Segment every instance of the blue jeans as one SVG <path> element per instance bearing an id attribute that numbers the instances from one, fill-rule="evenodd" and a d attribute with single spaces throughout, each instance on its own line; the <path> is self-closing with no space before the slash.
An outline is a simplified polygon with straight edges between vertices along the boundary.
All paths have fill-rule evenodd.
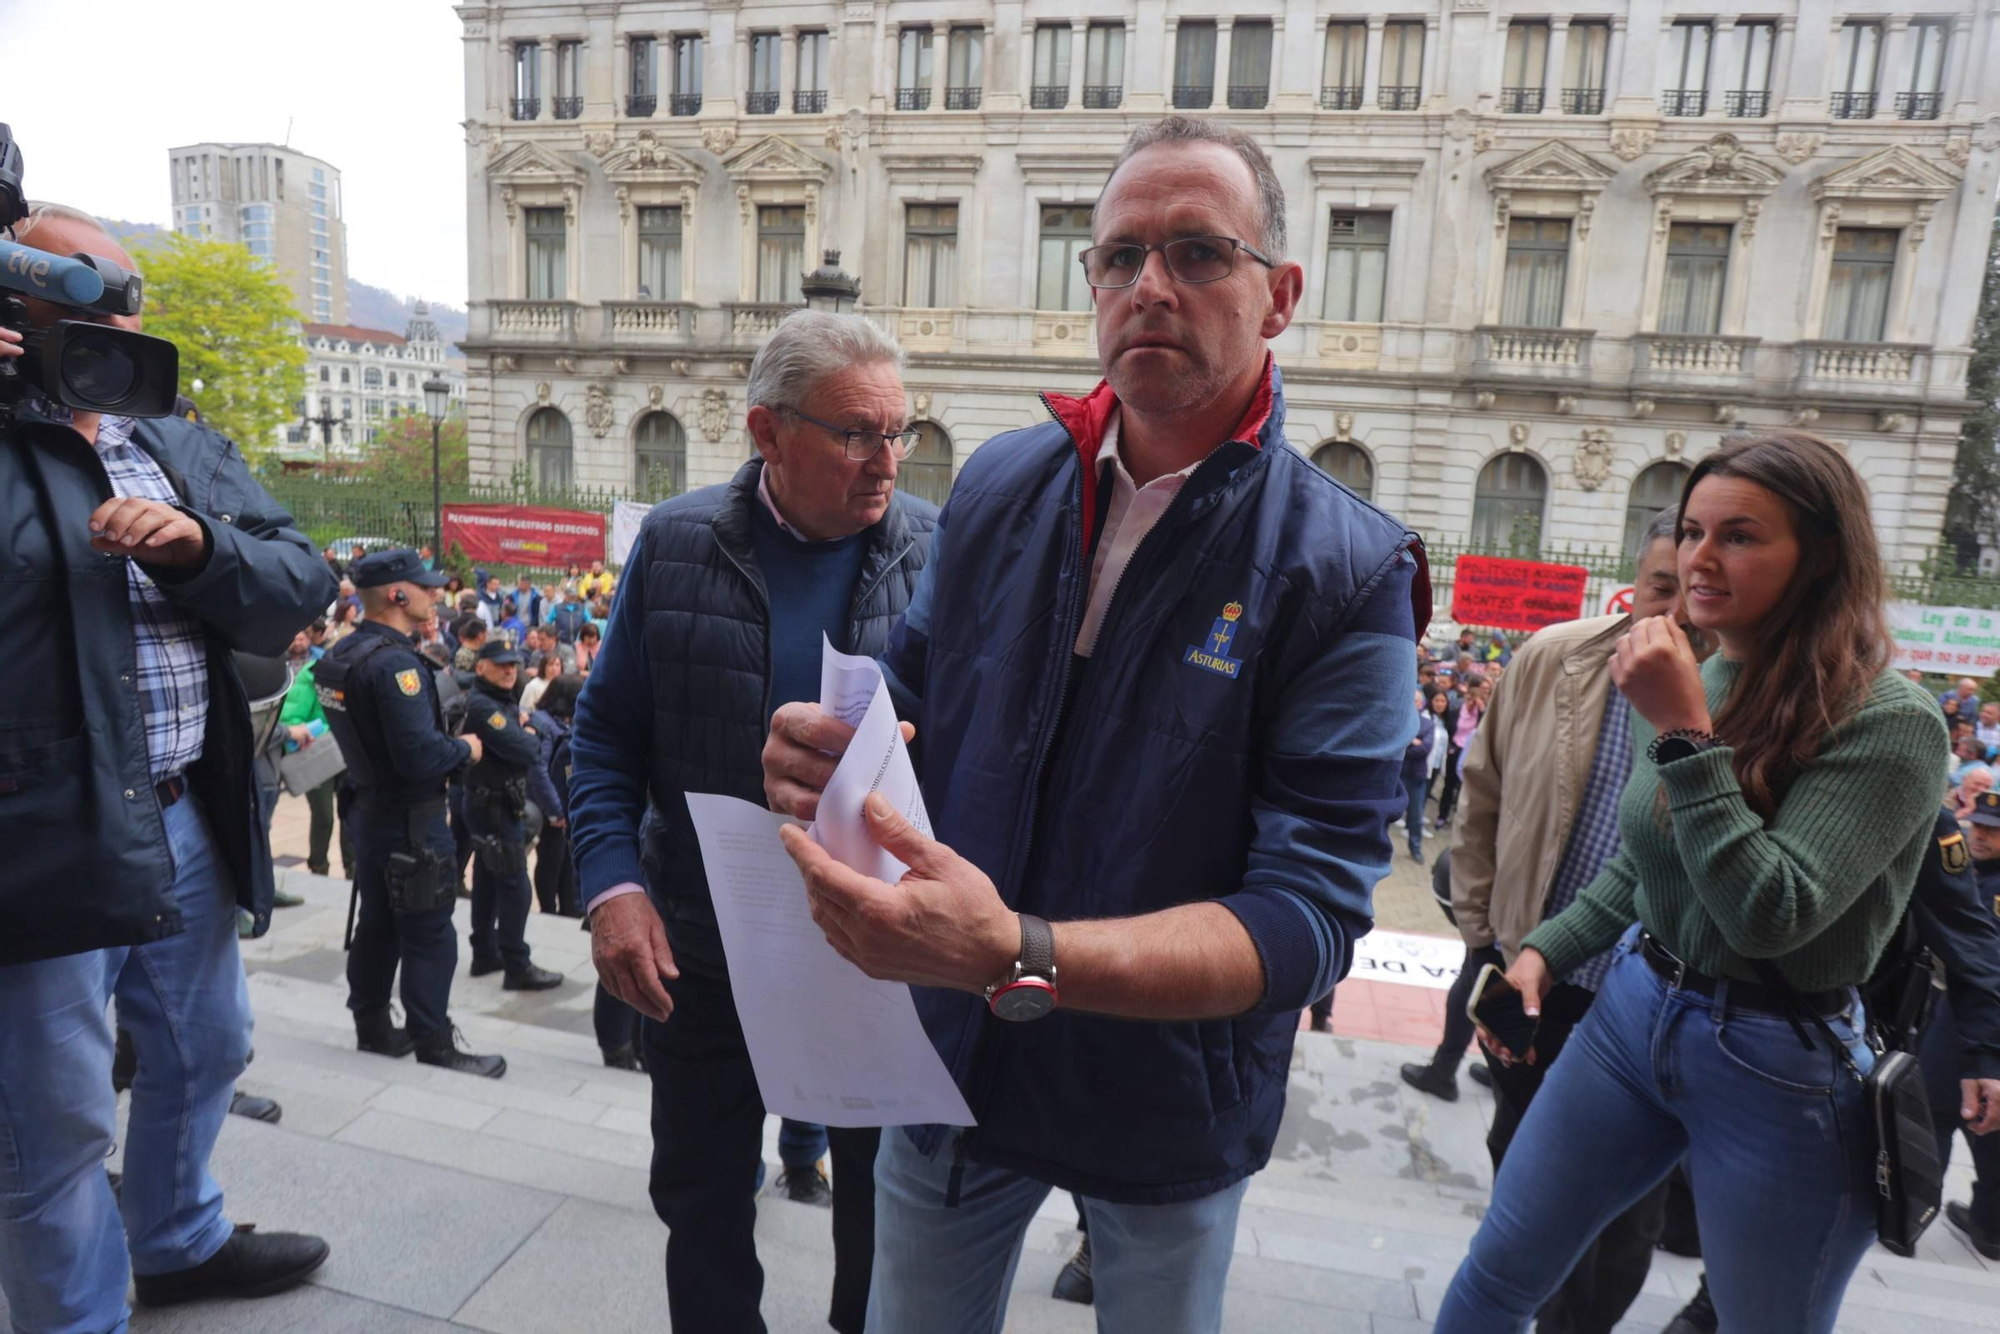
<path id="1" fill-rule="evenodd" d="M 1499 1169 L 1490 1209 L 1440 1308 L 1435 1334 L 1520 1334 L 1595 1237 L 1687 1157 L 1711 1294 L 1724 1329 L 1829 1334 L 1848 1282 L 1874 1237 L 1872 1137 L 1859 1080 L 1811 1024 L 1815 1048 L 1807 1051 L 1784 1018 L 1730 1006 L 1726 981 L 1714 999 L 1670 987 L 1634 951 L 1636 928 L 1618 948 L 1604 986 L 1541 1087 Z M 1847 1015 L 1828 1019 L 1862 1073 L 1873 1067 L 1873 1055 L 1859 1037 L 1861 1017 L 1857 999 Z"/>
<path id="2" fill-rule="evenodd" d="M 778 1151 L 781 1164 L 788 1169 L 809 1169 L 819 1162 L 829 1149 L 825 1126 L 782 1118 L 778 1140 Z"/>
<path id="3" fill-rule="evenodd" d="M 102 950 L 0 968 L 0 1279 L 15 1327 L 45 1334 L 114 1334 L 127 1328 L 128 1273 L 161 1274 L 197 1266 L 218 1251 L 233 1230 L 207 1163 L 246 1060 L 252 1019 L 236 934 L 236 908 L 197 801 L 190 795 L 163 812 L 171 859 L 160 858 L 186 922 L 183 933 L 147 945 Z M 115 1037 L 106 1007 L 116 997 L 119 1024 L 133 1036 L 139 1058 L 126 1131 L 123 1195 L 114 1198 L 103 1167 L 115 1134 L 116 1100 L 110 1082 Z"/>
<path id="4" fill-rule="evenodd" d="M 1428 773 L 1412 777 L 1406 775 L 1405 781 L 1407 808 L 1405 823 L 1409 851 L 1413 857 L 1421 858 L 1423 835 L 1423 818 L 1428 792 Z"/>
<path id="5" fill-rule="evenodd" d="M 869 1334 L 999 1334 L 1027 1226 L 1051 1187 L 1007 1170 L 965 1161 L 957 1206 L 944 1204 L 954 1158 L 949 1144 L 931 1159 L 921 1154 L 902 1130 L 885 1130 L 876 1159 L 875 1268 L 866 1324 Z M 1097 1326 L 1101 1334 L 1212 1334 L 1220 1329 L 1224 1292 L 1246 1180 L 1198 1200 L 1158 1205 L 1120 1204 L 1079 1196 L 1089 1221 Z"/>

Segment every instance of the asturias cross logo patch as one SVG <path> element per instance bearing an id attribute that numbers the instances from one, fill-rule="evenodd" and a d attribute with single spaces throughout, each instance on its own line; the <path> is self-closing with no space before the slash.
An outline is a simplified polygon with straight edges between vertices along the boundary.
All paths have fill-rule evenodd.
<path id="1" fill-rule="evenodd" d="M 1183 659 L 1184 663 L 1233 679 L 1237 678 L 1243 665 L 1242 660 L 1232 655 L 1233 638 L 1244 609 L 1240 603 L 1231 600 L 1215 620 L 1204 644 L 1188 646 Z"/>

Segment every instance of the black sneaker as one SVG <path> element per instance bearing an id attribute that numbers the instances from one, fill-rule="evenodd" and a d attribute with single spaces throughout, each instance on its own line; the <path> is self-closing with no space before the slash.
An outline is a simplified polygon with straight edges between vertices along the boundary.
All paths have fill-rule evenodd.
<path id="1" fill-rule="evenodd" d="M 1945 1214 L 1948 1223 L 1968 1241 L 1978 1253 L 1988 1259 L 2000 1261 L 2000 1230 L 1982 1228 L 1973 1217 L 1969 1205 L 1952 1201 L 1946 1205 Z"/>
<path id="2" fill-rule="evenodd" d="M 1448 1102 L 1455 1102 L 1459 1096 L 1455 1072 L 1446 1071 L 1431 1063 L 1411 1063 L 1400 1066 L 1400 1076 L 1405 1083 L 1420 1091 Z"/>
<path id="3" fill-rule="evenodd" d="M 1468 1072 L 1469 1078 L 1476 1084 L 1489 1090 L 1493 1088 L 1493 1078 L 1490 1070 L 1483 1061 L 1475 1061 L 1470 1066 Z"/>
<path id="4" fill-rule="evenodd" d="M 1094 1289 L 1089 1238 L 1087 1233 L 1080 1238 L 1076 1251 L 1057 1276 L 1051 1294 L 1056 1299 L 1090 1306 L 1094 1299 Z"/>
<path id="5" fill-rule="evenodd" d="M 395 1024 L 390 1011 L 385 1009 L 366 1013 L 355 1013 L 355 1018 L 358 1051 L 397 1058 L 408 1055 L 414 1048 L 413 1040 L 405 1027 Z"/>
<path id="6" fill-rule="evenodd" d="M 418 1062 L 478 1076 L 497 1079 L 504 1075 L 507 1067 L 504 1057 L 497 1055 L 477 1055 L 465 1050 L 463 1036 L 455 1025 L 449 1025 L 443 1030 L 415 1037 L 415 1055 Z"/>
<path id="7" fill-rule="evenodd" d="M 295 1287 L 325 1262 L 330 1252 L 324 1239 L 303 1234 L 255 1232 L 254 1225 L 240 1225 L 215 1255 L 194 1268 L 166 1274 L 134 1276 L 136 1295 L 140 1304 L 155 1307 L 214 1297 L 259 1297 L 273 1295 Z"/>
<path id="8" fill-rule="evenodd" d="M 643 1071 L 644 1067 L 634 1044 L 629 1043 L 602 1053 L 604 1065 L 608 1067 L 633 1071 Z"/>
<path id="9" fill-rule="evenodd" d="M 233 1094 L 231 1105 L 228 1110 L 229 1114 L 273 1124 L 279 1123 L 282 1115 L 282 1108 L 274 1099 L 239 1092 Z"/>
<path id="10" fill-rule="evenodd" d="M 817 1163 L 809 1167 L 784 1169 L 777 1178 L 776 1187 L 790 1201 L 821 1207 L 830 1207 L 832 1200 L 831 1186 L 823 1170 Z"/>
<path id="11" fill-rule="evenodd" d="M 562 984 L 564 974 L 529 964 L 522 969 L 506 971 L 502 989 L 510 991 L 538 991 L 554 989 Z"/>
<path id="12" fill-rule="evenodd" d="M 498 957 L 484 958 L 475 955 L 469 967 L 469 975 L 475 978 L 502 971 L 505 966 L 504 961 Z"/>
<path id="13" fill-rule="evenodd" d="M 1665 1329 L 1662 1334 L 1717 1334 L 1719 1320 L 1707 1291 L 1705 1272 L 1696 1295 Z"/>

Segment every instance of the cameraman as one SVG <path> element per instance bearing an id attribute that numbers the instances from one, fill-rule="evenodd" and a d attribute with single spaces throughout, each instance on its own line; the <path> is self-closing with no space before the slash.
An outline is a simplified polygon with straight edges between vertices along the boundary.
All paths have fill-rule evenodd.
<path id="1" fill-rule="evenodd" d="M 143 1304 L 274 1293 L 305 1278 L 329 1253 L 320 1238 L 235 1228 L 207 1164 L 245 1060 L 252 1020 L 235 930 L 239 904 L 267 931 L 275 886 L 254 783 L 247 702 L 230 650 L 276 656 L 334 595 L 334 577 L 223 436 L 179 417 L 139 420 L 72 411 L 30 392 L 0 425 L 0 621 L 24 629 L 18 679 L 38 688 L 0 694 L 0 1095 L 0 1276 L 16 1330 L 125 1331 L 128 1273 Z M 37 204 L 15 236 L 25 246 L 132 262 L 87 214 Z M 116 1130 L 111 999 L 137 1046 L 121 1197 L 115 1197 L 103 1167 Z M 80 313 L 29 299 L 28 323 L 39 329 Z M 0 360 L 21 356 L 21 334 L 0 328 Z M 138 316 L 91 316 L 98 323 L 137 330 Z"/>

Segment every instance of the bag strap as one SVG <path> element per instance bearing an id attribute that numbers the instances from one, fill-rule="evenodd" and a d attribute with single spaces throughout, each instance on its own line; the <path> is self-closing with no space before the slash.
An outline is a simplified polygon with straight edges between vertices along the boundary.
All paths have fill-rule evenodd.
<path id="1" fill-rule="evenodd" d="M 1802 1012 L 1818 1028 L 1857 1080 L 1866 1080 L 1846 1045 L 1832 1029 L 1825 1016 L 1806 1002 L 1799 992 L 1769 959 L 1751 959 L 1750 964 L 1768 986 L 1786 999 L 1789 1007 L 1785 1017 L 1806 1050 L 1817 1050 L 1798 1017 Z"/>

